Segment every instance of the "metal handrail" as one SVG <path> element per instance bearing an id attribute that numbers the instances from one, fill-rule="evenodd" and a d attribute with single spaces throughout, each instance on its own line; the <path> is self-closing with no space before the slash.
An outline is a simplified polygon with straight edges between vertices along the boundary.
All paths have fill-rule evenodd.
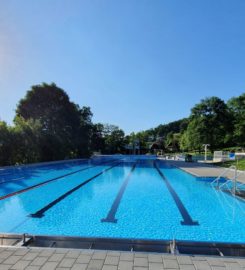
<path id="1" fill-rule="evenodd" d="M 229 191 L 235 196 L 237 193 L 238 189 L 241 189 L 241 187 L 245 186 L 245 183 L 241 183 L 237 182 L 237 177 L 244 173 L 243 171 L 237 171 L 237 167 L 234 165 L 233 165 L 228 168 L 227 168 L 216 178 L 211 182 L 211 185 L 213 185 L 216 183 L 217 183 L 217 187 L 218 189 L 222 189 L 225 185 Z M 227 179 L 226 180 L 223 184 L 220 184 L 220 178 L 225 176 L 226 173 L 230 172 L 231 170 L 234 174 L 234 176 Z M 231 183 L 231 185 L 227 185 L 230 183 Z"/>
<path id="2" fill-rule="evenodd" d="M 245 171 L 241 171 L 237 173 L 237 177 L 241 175 L 242 174 L 244 174 L 245 177 Z M 238 181 L 237 186 L 238 187 L 240 187 L 245 186 L 245 183 L 239 183 Z"/>
<path id="3" fill-rule="evenodd" d="M 236 171 L 236 166 L 233 165 L 227 168 L 217 177 L 211 182 L 211 185 L 215 184 L 217 181 L 218 185 L 219 187 L 219 181 L 221 177 L 222 177 L 228 172 L 232 169 L 234 170 L 235 169 Z"/>
<path id="4" fill-rule="evenodd" d="M 233 182 L 233 180 L 229 179 L 227 179 L 227 181 L 218 187 L 221 188 L 226 185 L 230 182 Z"/>

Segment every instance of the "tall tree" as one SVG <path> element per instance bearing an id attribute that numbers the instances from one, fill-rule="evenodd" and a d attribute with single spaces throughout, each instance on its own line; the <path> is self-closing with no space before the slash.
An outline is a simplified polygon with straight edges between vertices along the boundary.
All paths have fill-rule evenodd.
<path id="1" fill-rule="evenodd" d="M 44 84 L 32 86 L 31 90 L 29 90 L 24 98 L 20 100 L 16 110 L 16 118 L 21 117 L 25 120 L 29 120 L 32 119 L 39 122 L 41 126 L 40 137 L 40 154 L 41 160 L 53 160 L 67 158 L 76 156 L 79 154 L 87 154 L 89 151 L 89 141 L 86 128 L 90 119 L 91 113 L 89 108 L 80 109 L 79 106 L 70 101 L 68 96 L 64 90 L 56 86 L 54 83 L 50 84 L 42 83 Z"/>
<path id="2" fill-rule="evenodd" d="M 125 135 L 123 130 L 118 127 L 114 125 L 110 125 L 106 124 L 105 126 L 104 124 L 104 130 L 103 130 L 105 141 L 105 153 L 108 154 L 120 153 L 120 152 L 124 151 L 124 147 L 125 143 L 124 137 Z"/>
<path id="3" fill-rule="evenodd" d="M 95 152 L 99 152 L 104 153 L 105 151 L 105 144 L 104 129 L 104 125 L 100 123 L 98 123 L 93 125 L 93 128 L 91 140 L 91 150 Z"/>
<path id="4" fill-rule="evenodd" d="M 14 126 L 10 128 L 12 141 L 13 145 L 12 158 L 12 164 L 32 163 L 40 161 L 40 148 L 39 141 L 40 143 L 41 126 L 39 121 L 31 119 L 25 120 L 21 117 L 16 117 Z"/>
<path id="5" fill-rule="evenodd" d="M 237 97 L 231 98 L 227 103 L 230 110 L 233 115 L 234 132 L 233 133 L 233 142 L 238 146 L 245 146 L 245 93 L 243 93 L 243 94 Z"/>
<path id="6" fill-rule="evenodd" d="M 80 122 L 80 126 L 79 126 L 77 142 L 75 146 L 78 150 L 77 154 L 80 156 L 88 157 L 90 154 L 92 150 L 91 146 L 92 142 L 92 137 L 94 129 L 92 121 L 92 117 L 93 115 L 90 108 L 85 106 L 80 109 L 79 108 Z"/>
<path id="7" fill-rule="evenodd" d="M 181 134 L 180 133 L 176 133 L 170 132 L 167 134 L 165 145 L 166 148 L 170 150 L 170 149 L 174 152 L 178 152 L 180 148 L 180 138 Z"/>
<path id="8" fill-rule="evenodd" d="M 230 135 L 232 131 L 232 117 L 225 102 L 217 97 L 212 97 L 201 100 L 201 102 L 193 107 L 191 111 L 190 119 L 185 135 L 185 142 L 186 146 L 190 149 L 197 149 L 201 150 L 203 144 L 210 144 L 211 151 L 212 150 L 223 147 L 228 144 L 230 139 Z M 183 139 L 182 141 L 182 147 L 183 145 Z"/>
<path id="9" fill-rule="evenodd" d="M 12 161 L 12 157 L 13 145 L 11 133 L 6 123 L 7 122 L 0 121 L 0 165 L 6 165 L 13 164 Z"/>

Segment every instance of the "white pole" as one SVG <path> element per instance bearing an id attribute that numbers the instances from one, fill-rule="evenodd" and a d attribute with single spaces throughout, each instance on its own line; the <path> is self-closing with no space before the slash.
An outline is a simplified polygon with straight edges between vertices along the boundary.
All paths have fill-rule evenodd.
<path id="1" fill-rule="evenodd" d="M 205 145 L 205 161 L 207 161 L 207 145 Z"/>
<path id="2" fill-rule="evenodd" d="M 203 144 L 205 151 L 205 163 L 207 160 L 207 147 L 210 145 L 208 144 Z"/>
<path id="3" fill-rule="evenodd" d="M 237 167 L 235 166 L 234 176 L 233 189 L 233 195 L 236 195 L 236 191 L 237 177 Z"/>

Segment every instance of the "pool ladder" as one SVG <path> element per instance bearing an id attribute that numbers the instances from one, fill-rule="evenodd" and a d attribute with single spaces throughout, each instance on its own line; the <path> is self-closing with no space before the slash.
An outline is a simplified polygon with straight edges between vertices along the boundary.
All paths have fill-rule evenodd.
<path id="1" fill-rule="evenodd" d="M 19 247 L 27 246 L 33 239 L 33 237 L 29 236 L 29 235 L 25 233 L 23 234 L 22 235 L 22 236 L 20 240 L 16 242 L 14 246 Z"/>
<path id="2" fill-rule="evenodd" d="M 234 195 L 235 195 L 243 188 L 241 187 L 245 187 L 245 183 L 241 183 L 237 182 L 237 180 L 238 176 L 245 172 L 238 172 L 236 166 L 233 165 L 228 168 L 227 168 L 216 178 L 211 182 L 211 185 L 219 190 L 229 191 L 230 192 Z M 221 183 L 221 178 L 226 178 L 226 181 L 223 183 Z M 227 178 L 227 176 L 230 172 L 230 175 L 233 174 L 233 176 L 229 178 Z"/>
<path id="3" fill-rule="evenodd" d="M 176 255 L 180 254 L 180 253 L 176 244 L 176 240 L 174 238 L 173 241 L 170 242 L 170 253 L 174 255 Z"/>

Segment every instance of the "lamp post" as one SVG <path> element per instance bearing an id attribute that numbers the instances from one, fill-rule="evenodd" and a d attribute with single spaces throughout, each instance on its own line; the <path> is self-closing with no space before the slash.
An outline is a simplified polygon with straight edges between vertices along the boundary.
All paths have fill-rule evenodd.
<path id="1" fill-rule="evenodd" d="M 207 160 L 207 149 L 209 145 L 210 147 L 210 144 L 203 144 L 205 151 L 205 163 Z"/>

